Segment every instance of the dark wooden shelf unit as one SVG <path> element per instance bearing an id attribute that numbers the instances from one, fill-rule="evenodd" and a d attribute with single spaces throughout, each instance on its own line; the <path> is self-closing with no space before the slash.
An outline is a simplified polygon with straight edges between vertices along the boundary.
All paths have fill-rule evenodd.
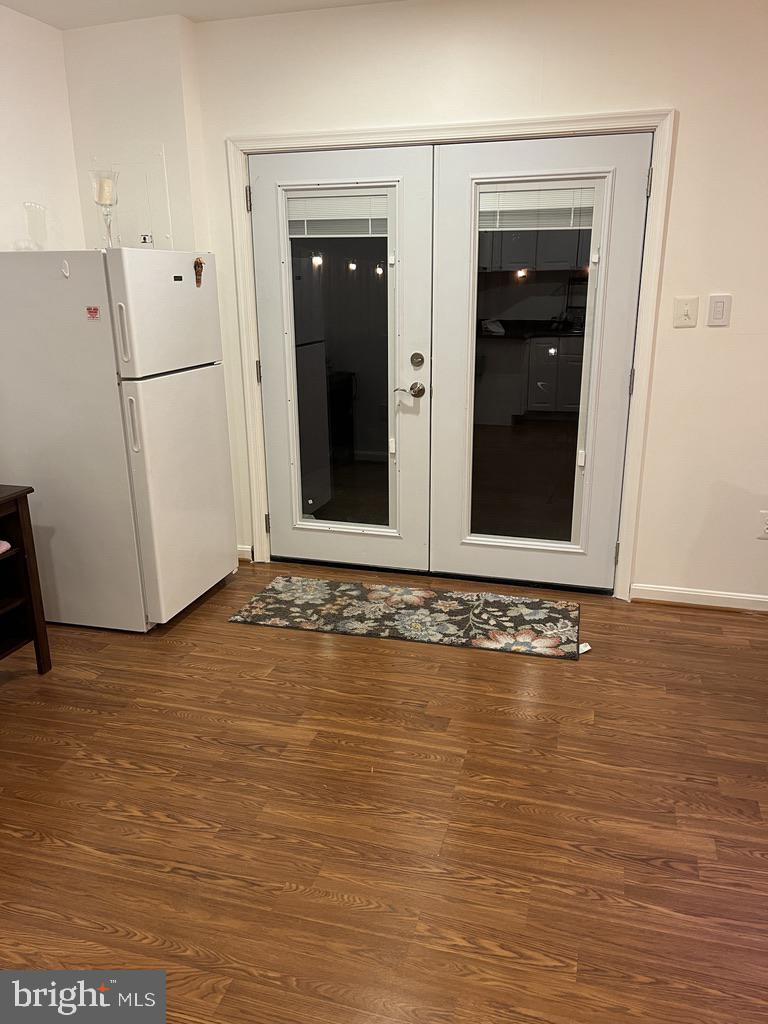
<path id="1" fill-rule="evenodd" d="M 28 496 L 34 488 L 0 485 L 0 538 L 12 544 L 10 549 L 0 554 L 0 659 L 8 655 L 29 643 L 34 643 L 38 672 L 42 674 L 50 670 L 51 662 L 28 503 Z"/>

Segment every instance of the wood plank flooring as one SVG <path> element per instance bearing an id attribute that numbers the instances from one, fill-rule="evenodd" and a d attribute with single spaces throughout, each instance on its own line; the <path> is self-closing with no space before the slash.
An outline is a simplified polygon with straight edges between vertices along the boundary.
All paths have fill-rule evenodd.
<path id="1" fill-rule="evenodd" d="M 279 572 L 408 582 L 408 577 L 319 567 L 248 566 L 172 623 L 144 637 L 70 627 L 51 628 L 54 671 L 38 678 L 31 649 L 0 663 L 0 962 L 3 967 L 157 967 L 169 972 L 169 1021 L 185 1024 L 545 1024 L 752 1024 L 768 1017 L 768 620 L 763 614 L 624 603 L 588 594 L 582 600 L 582 634 L 594 649 L 579 662 L 239 625 L 226 618 Z M 477 589 L 470 581 L 435 580 L 436 587 Z"/>

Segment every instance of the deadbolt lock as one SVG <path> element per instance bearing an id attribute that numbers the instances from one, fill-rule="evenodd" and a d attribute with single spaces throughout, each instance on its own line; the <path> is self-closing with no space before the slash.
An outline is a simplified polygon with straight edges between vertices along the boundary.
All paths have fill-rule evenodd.
<path id="1" fill-rule="evenodd" d="M 413 352 L 410 357 L 410 361 L 411 365 L 415 368 L 420 368 L 424 365 L 425 359 L 424 355 L 420 352 Z"/>

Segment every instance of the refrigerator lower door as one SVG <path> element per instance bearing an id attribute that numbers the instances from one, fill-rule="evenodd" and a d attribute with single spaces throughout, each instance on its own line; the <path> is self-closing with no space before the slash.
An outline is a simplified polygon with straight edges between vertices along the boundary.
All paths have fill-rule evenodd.
<path id="1" fill-rule="evenodd" d="M 123 378 L 140 378 L 220 361 L 222 357 L 215 260 L 213 254 L 143 249 L 111 249 L 106 252 L 106 263 L 115 321 L 116 355 L 119 375 Z M 199 260 L 200 277 L 196 274 L 195 263 Z"/>
<path id="2" fill-rule="evenodd" d="M 223 367 L 219 364 L 145 380 L 124 382 L 122 388 L 128 450 L 131 466 L 141 559 L 148 616 L 153 623 L 166 622 L 237 567 L 233 493 L 223 374 Z"/>

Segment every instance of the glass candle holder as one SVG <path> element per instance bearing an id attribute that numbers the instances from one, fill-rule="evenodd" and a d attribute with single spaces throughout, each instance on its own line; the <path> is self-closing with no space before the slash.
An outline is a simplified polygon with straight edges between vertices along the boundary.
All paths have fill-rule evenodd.
<path id="1" fill-rule="evenodd" d="M 93 200 L 101 212 L 104 223 L 106 244 L 107 248 L 113 247 L 112 226 L 113 209 L 117 204 L 117 183 L 119 172 L 113 169 L 95 169 L 90 172 L 93 189 Z"/>
<path id="2" fill-rule="evenodd" d="M 27 201 L 23 203 L 26 216 L 28 237 L 34 250 L 41 251 L 46 248 L 47 240 L 47 211 L 46 207 L 36 202 Z"/>

